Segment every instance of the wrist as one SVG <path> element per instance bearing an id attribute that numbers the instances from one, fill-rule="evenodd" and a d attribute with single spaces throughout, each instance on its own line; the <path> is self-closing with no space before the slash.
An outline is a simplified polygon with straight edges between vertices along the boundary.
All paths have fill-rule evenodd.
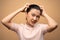
<path id="1" fill-rule="evenodd" d="M 48 18 L 50 17 L 45 13 L 44 12 L 43 17 Z"/>

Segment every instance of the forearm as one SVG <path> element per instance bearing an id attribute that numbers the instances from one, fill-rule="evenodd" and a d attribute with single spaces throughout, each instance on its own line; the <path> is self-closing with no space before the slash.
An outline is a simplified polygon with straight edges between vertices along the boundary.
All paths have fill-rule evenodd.
<path id="1" fill-rule="evenodd" d="M 29 7 L 29 4 L 25 4 L 25 6 L 24 6 L 21 8 L 20 8 L 6 17 L 0 22 L 5 23 L 7 23 L 11 22 L 12 19 L 20 12 L 25 12 L 25 9 Z"/>
<path id="2" fill-rule="evenodd" d="M 49 16 L 45 13 L 44 16 L 47 20 L 48 21 L 48 25 L 53 28 L 54 27 L 58 26 L 57 25 L 56 21 Z"/>
<path id="3" fill-rule="evenodd" d="M 10 14 L 6 17 L 2 19 L 2 22 L 5 23 L 11 22 L 11 20 L 22 10 L 20 9 L 19 9 L 14 12 Z"/>

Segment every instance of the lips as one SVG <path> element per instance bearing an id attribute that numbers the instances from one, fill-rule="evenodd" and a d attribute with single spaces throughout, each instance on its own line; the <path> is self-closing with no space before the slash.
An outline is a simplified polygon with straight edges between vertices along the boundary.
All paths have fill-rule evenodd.
<path id="1" fill-rule="evenodd" d="M 37 22 L 38 21 L 33 21 L 31 22 L 35 24 Z"/>

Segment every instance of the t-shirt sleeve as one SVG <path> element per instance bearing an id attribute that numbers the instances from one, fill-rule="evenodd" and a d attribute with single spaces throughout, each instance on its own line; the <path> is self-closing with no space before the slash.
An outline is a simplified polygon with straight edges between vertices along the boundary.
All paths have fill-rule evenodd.
<path id="1" fill-rule="evenodd" d="M 41 29 L 43 33 L 46 33 L 47 32 L 48 24 L 40 24 Z"/>
<path id="2" fill-rule="evenodd" d="M 20 26 L 20 24 L 12 23 L 10 29 L 11 30 L 16 32 Z"/>

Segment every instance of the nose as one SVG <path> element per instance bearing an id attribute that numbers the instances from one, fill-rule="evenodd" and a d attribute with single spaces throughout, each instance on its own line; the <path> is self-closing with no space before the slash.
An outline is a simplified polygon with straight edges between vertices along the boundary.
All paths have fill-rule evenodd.
<path id="1" fill-rule="evenodd" d="M 37 20 L 37 18 L 35 17 L 32 19 Z"/>

